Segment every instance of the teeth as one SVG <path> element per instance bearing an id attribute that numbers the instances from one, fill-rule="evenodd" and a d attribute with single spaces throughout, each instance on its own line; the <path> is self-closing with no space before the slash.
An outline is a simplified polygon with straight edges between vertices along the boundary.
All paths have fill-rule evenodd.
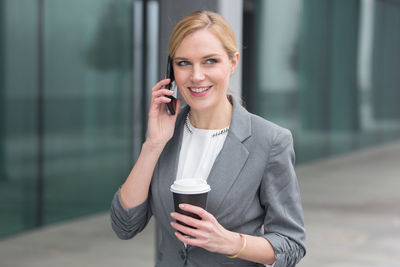
<path id="1" fill-rule="evenodd" d="M 202 88 L 190 88 L 190 90 L 194 92 L 199 93 L 203 92 L 209 89 L 209 87 L 206 87 Z"/>

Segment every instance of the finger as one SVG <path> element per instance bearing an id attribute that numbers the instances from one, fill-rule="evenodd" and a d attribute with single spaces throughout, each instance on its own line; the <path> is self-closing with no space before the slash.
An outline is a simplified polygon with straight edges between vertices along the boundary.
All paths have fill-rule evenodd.
<path id="1" fill-rule="evenodd" d="M 156 90 L 152 92 L 152 98 L 156 98 L 160 96 L 168 95 L 169 96 L 173 95 L 174 92 L 172 90 L 166 89 L 165 88 L 163 89 Z"/>
<path id="2" fill-rule="evenodd" d="M 176 237 L 183 243 L 187 244 L 188 245 L 192 245 L 193 247 L 193 241 L 197 239 L 195 238 L 193 238 L 180 233 L 181 232 L 176 231 L 175 234 Z"/>
<path id="3" fill-rule="evenodd" d="M 163 96 L 158 96 L 160 97 L 153 98 L 153 102 L 156 104 L 167 103 L 171 102 L 172 100 L 166 96 L 162 95 Z"/>
<path id="4" fill-rule="evenodd" d="M 160 80 L 152 89 L 152 91 L 156 91 L 164 87 L 170 83 L 170 79 L 168 78 L 166 79 Z"/>
<path id="5" fill-rule="evenodd" d="M 180 223 L 174 221 L 170 223 L 173 228 L 178 231 L 180 231 L 180 232 L 193 237 L 195 238 L 199 237 L 199 230 L 183 225 Z"/>
<path id="6" fill-rule="evenodd" d="M 151 102 L 153 107 L 159 107 L 161 103 L 162 104 L 170 103 L 172 100 L 167 95 L 163 94 L 161 93 L 163 92 L 157 93 L 159 92 L 153 92 L 152 99 L 151 97 Z M 166 89 L 166 91 L 170 91 L 168 90 Z M 168 93 L 170 92 L 165 92 Z"/>
<path id="7" fill-rule="evenodd" d="M 196 219 L 192 217 L 175 212 L 173 212 L 172 214 L 171 212 L 171 217 L 175 219 L 192 227 L 197 228 L 201 227 L 201 220 Z"/>
<path id="8" fill-rule="evenodd" d="M 202 247 L 204 247 L 205 241 L 197 238 L 195 238 L 191 237 L 193 236 L 186 236 L 178 232 L 175 232 L 175 236 L 182 242 L 188 245 Z"/>
<path id="9" fill-rule="evenodd" d="M 207 211 L 200 207 L 188 204 L 180 204 L 179 207 L 180 208 L 185 211 L 187 211 L 196 214 L 201 218 L 205 220 L 210 220 L 214 219 L 214 216 L 207 212 Z"/>

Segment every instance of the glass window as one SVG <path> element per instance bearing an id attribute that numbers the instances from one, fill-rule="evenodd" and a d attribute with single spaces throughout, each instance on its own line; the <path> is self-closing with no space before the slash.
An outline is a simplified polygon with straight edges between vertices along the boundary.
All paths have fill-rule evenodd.
<path id="1" fill-rule="evenodd" d="M 5 0 L 0 3 L 0 92 L 0 237 L 19 232 L 30 228 L 107 210 L 114 193 L 127 176 L 142 144 L 147 112 L 146 101 L 149 94 L 142 88 L 155 83 L 157 70 L 158 1 L 148 1 L 145 7 L 143 1 L 123 0 L 68 0 L 36 1 Z"/>
<path id="2" fill-rule="evenodd" d="M 400 24 L 400 6 L 390 1 L 343 1 L 339 0 L 329 1 L 308 0 L 254 1 L 245 1 L 244 22 L 244 58 L 243 95 L 250 110 L 289 129 L 294 133 L 297 162 L 305 162 L 347 152 L 364 147 L 400 138 L 400 109 L 396 102 L 400 97 L 398 68 L 400 64 L 399 48 L 400 42 L 400 32 L 395 30 Z"/>
<path id="3" fill-rule="evenodd" d="M 37 125 L 38 119 L 37 115 L 38 81 L 37 77 L 38 51 L 38 10 L 36 1 L 9 1 L 0 1 L 0 140 L 0 236 L 6 235 L 30 228 L 36 225 L 37 217 L 37 195 L 36 184 L 38 169 L 38 134 Z"/>
<path id="4" fill-rule="evenodd" d="M 130 167 L 132 144 L 131 136 L 132 126 L 131 106 L 132 84 L 132 25 L 131 21 L 132 11 L 131 0 L 86 1 L 74 0 L 70 1 L 54 0 L 45 2 L 44 9 L 44 156 L 44 204 L 45 224 L 102 210 L 109 204 L 110 199 L 104 196 L 111 196 L 126 175 L 126 170 Z"/>

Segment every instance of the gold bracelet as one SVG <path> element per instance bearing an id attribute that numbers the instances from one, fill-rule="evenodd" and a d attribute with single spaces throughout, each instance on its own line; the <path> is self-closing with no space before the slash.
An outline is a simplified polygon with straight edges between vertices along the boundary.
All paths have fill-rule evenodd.
<path id="1" fill-rule="evenodd" d="M 244 241 L 243 245 L 241 249 L 237 254 L 230 256 L 227 255 L 226 257 L 231 258 L 231 259 L 239 257 L 245 249 L 247 244 L 247 240 L 245 236 L 240 233 L 239 232 L 240 237 L 244 239 Z"/>

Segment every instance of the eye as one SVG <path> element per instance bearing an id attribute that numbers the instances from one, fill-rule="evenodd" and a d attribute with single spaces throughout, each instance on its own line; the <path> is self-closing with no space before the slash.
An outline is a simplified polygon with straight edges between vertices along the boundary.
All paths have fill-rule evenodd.
<path id="1" fill-rule="evenodd" d="M 204 62 L 207 64 L 214 64 L 218 62 L 216 59 L 211 58 L 209 59 L 208 59 Z"/>
<path id="2" fill-rule="evenodd" d="M 185 66 L 190 65 L 190 62 L 186 61 L 180 61 L 176 62 L 176 65 L 179 66 Z"/>

